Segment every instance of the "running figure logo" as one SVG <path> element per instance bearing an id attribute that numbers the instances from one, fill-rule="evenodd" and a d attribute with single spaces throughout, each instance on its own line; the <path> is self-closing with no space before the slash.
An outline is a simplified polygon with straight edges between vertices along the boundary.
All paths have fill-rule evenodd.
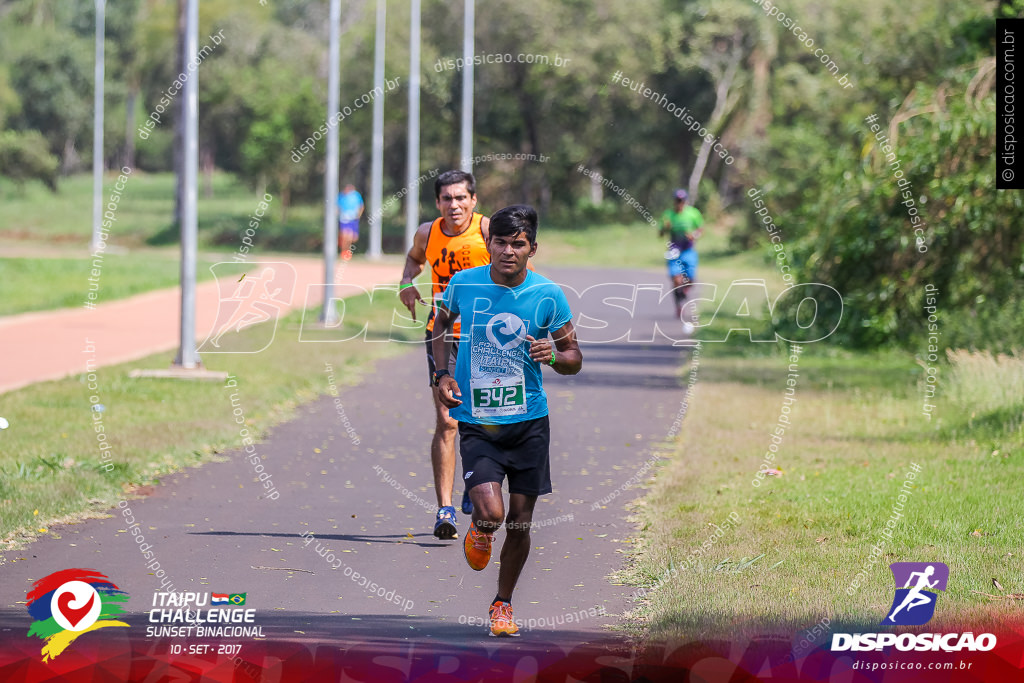
<path id="1" fill-rule="evenodd" d="M 934 614 L 938 594 L 934 591 L 945 591 L 949 573 L 948 565 L 937 562 L 924 563 L 916 562 L 892 563 L 890 567 L 897 587 L 892 605 L 881 625 L 922 625 L 928 622 Z"/>
<path id="2" fill-rule="evenodd" d="M 208 336 L 198 350 L 204 353 L 256 353 L 268 348 L 276 332 L 277 320 L 290 304 L 296 281 L 296 274 L 291 264 L 280 262 L 252 263 L 259 268 L 240 277 L 217 272 L 217 266 L 226 265 L 218 263 L 211 267 L 217 277 L 220 294 L 217 317 Z M 248 327 L 273 320 L 267 328 L 266 333 L 246 338 L 232 344 L 230 350 L 221 348 L 222 337 L 229 332 L 239 332 Z"/>

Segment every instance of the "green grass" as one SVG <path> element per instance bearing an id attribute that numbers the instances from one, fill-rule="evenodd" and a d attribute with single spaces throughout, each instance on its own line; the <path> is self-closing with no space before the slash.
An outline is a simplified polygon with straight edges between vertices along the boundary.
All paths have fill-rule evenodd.
<path id="1" fill-rule="evenodd" d="M 28 183 L 22 190 L 9 183 L 0 182 L 0 199 L 9 217 L 0 230 L 0 240 L 85 246 L 90 243 L 92 227 L 92 177 L 86 173 L 61 179 L 57 193 L 52 193 L 39 183 Z M 120 247 L 160 246 L 177 243 L 180 231 L 173 225 L 174 175 L 169 173 L 149 174 L 136 170 L 129 177 L 117 205 L 114 225 L 110 231 L 109 244 Z M 212 176 L 209 195 L 205 190 L 205 181 L 201 179 L 197 202 L 199 245 L 205 248 L 219 247 L 232 252 L 239 244 L 239 233 L 247 227 L 262 195 L 228 173 L 216 172 Z M 269 214 L 263 218 L 254 241 L 259 247 L 281 249 L 282 241 L 302 252 L 316 251 L 322 243 L 322 207 L 318 204 L 302 204 L 291 208 L 286 222 L 281 221 L 280 198 L 273 198 Z M 113 192 L 117 174 L 107 174 L 102 197 L 105 207 Z"/>
<path id="2" fill-rule="evenodd" d="M 25 312 L 82 306 L 87 299 L 95 260 L 89 257 L 75 258 L 0 258 L 0 316 Z M 97 304 L 127 297 L 152 290 L 177 286 L 180 278 L 180 261 L 176 255 L 150 250 L 144 253 L 126 254 L 106 254 L 98 262 L 100 269 Z M 208 266 L 223 259 L 209 254 L 197 258 L 197 281 L 211 280 L 213 275 Z M 232 272 L 243 272 L 247 267 L 239 263 L 223 267 Z"/>
<path id="3" fill-rule="evenodd" d="M 1019 414 L 1024 363 L 975 358 L 954 368 L 944 364 L 949 395 L 931 422 L 921 415 L 923 369 L 907 352 L 851 353 L 825 340 L 807 345 L 799 360 L 797 399 L 775 463 L 783 475 L 756 481 L 782 408 L 788 361 L 788 345 L 777 342 L 753 343 L 743 331 L 717 343 L 729 329 L 752 328 L 755 338 L 773 329 L 766 305 L 785 287 L 778 273 L 759 251 L 731 255 L 724 247 L 724 231 L 702 242 L 701 280 L 719 285 L 715 294 L 707 287 L 700 308 L 702 348 L 695 391 L 680 438 L 664 447 L 669 457 L 634 510 L 639 528 L 630 565 L 615 578 L 625 583 L 650 588 L 675 567 L 676 576 L 637 602 L 626 624 L 640 639 L 680 639 L 761 635 L 770 630 L 804 631 L 826 617 L 836 624 L 875 625 L 883 618 L 892 596 L 891 562 L 935 560 L 950 565 L 953 581 L 940 602 L 945 623 L 969 622 L 976 627 L 1017 614 L 1011 602 L 992 603 L 970 590 L 991 591 L 991 577 L 999 577 L 1008 592 L 1024 592 L 1016 567 L 1017 540 L 1024 529 L 1024 507 L 1012 491 L 1024 470 L 1020 433 L 978 440 L 977 411 L 965 410 L 964 403 L 993 395 L 986 387 L 1001 376 Z M 658 244 L 631 238 L 635 231 L 625 225 L 546 235 L 557 262 L 587 262 L 592 254 L 601 262 L 662 269 Z M 885 552 L 851 596 L 845 593 L 887 523 L 911 462 L 923 468 Z M 741 279 L 764 279 L 768 297 L 750 296 L 745 303 L 729 284 Z M 739 522 L 708 550 L 693 554 L 732 513 Z M 680 370 L 685 383 L 690 368 Z"/>
<path id="4" fill-rule="evenodd" d="M 8 429 L 0 431 L 0 539 L 10 549 L 57 522 L 71 522 L 103 511 L 138 487 L 158 482 L 162 475 L 211 460 L 221 451 L 240 447 L 239 426 L 234 421 L 228 395 L 221 383 L 128 377 L 131 369 L 165 367 L 172 353 L 163 353 L 130 363 L 96 369 L 98 392 L 89 390 L 85 375 L 39 384 L 0 395 L 0 414 L 11 423 Z M 205 360 L 210 368 L 235 374 L 248 429 L 261 435 L 271 426 L 289 418 L 297 405 L 329 392 L 325 362 L 333 363 L 337 386 L 354 383 L 369 368 L 371 359 L 409 349 L 409 345 L 358 342 L 300 343 L 298 333 L 302 312 L 297 310 L 279 322 L 274 342 L 261 353 L 208 355 Z M 337 331 L 318 331 L 306 336 L 312 338 L 337 338 L 341 332 L 350 337 L 368 320 L 374 335 L 391 323 L 394 300 L 388 298 L 372 303 L 366 300 L 349 301 L 343 327 Z M 103 472 L 89 402 L 93 392 L 104 406 L 103 425 L 114 455 L 115 470 Z M 229 350 L 264 339 L 268 329 L 261 324 L 224 338 L 223 349 Z M 409 336 L 397 335 L 402 339 L 422 339 L 419 329 Z M 316 320 L 317 311 L 309 311 L 309 319 Z M 254 483 L 252 495 L 257 495 L 258 484 Z"/>
<path id="5" fill-rule="evenodd" d="M 827 617 L 833 630 L 874 629 L 888 610 L 894 590 L 888 564 L 899 561 L 940 561 L 950 566 L 950 582 L 929 629 L 962 626 L 976 631 L 1019 617 L 1019 605 L 1009 600 L 992 601 L 972 591 L 995 593 L 991 580 L 996 576 L 1008 593 L 1024 593 L 1018 562 L 1024 515 L 1017 484 L 1024 475 L 1024 436 L 1021 431 L 1023 361 L 1017 358 L 965 357 L 943 366 L 934 419 L 922 416 L 922 369 L 908 353 L 850 353 L 823 342 L 804 346 L 791 418 L 772 461 L 768 449 L 782 410 L 789 362 L 787 344 L 703 343 L 694 392 L 679 439 L 664 445 L 668 457 L 634 511 L 639 530 L 629 566 L 617 576 L 624 583 L 652 588 L 667 574 L 670 579 L 636 601 L 627 628 L 639 638 L 671 641 L 805 631 Z M 885 551 L 850 595 L 847 591 L 888 522 L 912 462 L 922 467 Z M 993 396 L 992 381 L 1011 386 L 997 403 L 1017 420 L 982 420 L 970 402 Z M 701 547 L 733 512 L 739 521 L 706 549 Z M 756 479 L 764 462 L 783 474 Z M 736 324 L 736 316 L 721 316 L 713 326 Z M 983 410 L 995 410 L 990 397 Z"/>
<path id="6" fill-rule="evenodd" d="M 649 269 L 665 272 L 665 239 L 657 234 L 658 230 L 639 220 L 637 223 L 589 226 L 585 229 L 563 230 L 542 225 L 538 233 L 538 253 L 535 259 L 539 267 L 545 264 L 600 267 Z M 732 219 L 727 217 L 720 222 L 705 225 L 705 232 L 697 246 L 702 260 L 697 272 L 701 281 L 726 282 L 743 277 L 765 277 L 774 282 L 775 276 L 766 266 L 764 257 L 756 252 L 734 253 L 728 248 L 728 234 Z"/>
<path id="7" fill-rule="evenodd" d="M 982 630 L 1001 620 L 1019 619 L 1019 606 L 1011 600 L 991 601 L 971 590 L 993 593 L 991 578 L 999 578 L 1007 593 L 1024 593 L 1019 566 L 1019 539 L 1024 531 L 1024 507 L 1015 491 L 1024 471 L 1024 358 L 957 352 L 938 362 L 940 377 L 935 414 L 929 421 L 922 413 L 925 368 L 905 352 L 852 353 L 825 340 L 805 345 L 799 361 L 796 396 L 777 455 L 764 465 L 782 411 L 790 345 L 780 342 L 754 343 L 741 331 L 718 343 L 728 329 L 750 328 L 759 336 L 773 329 L 770 317 L 755 295 L 745 308 L 735 294 L 726 296 L 730 282 L 747 278 L 764 279 L 771 300 L 785 285 L 762 252 L 730 254 L 714 231 L 702 244 L 700 280 L 719 285 L 712 300 L 700 304 L 702 346 L 695 369 L 697 380 L 680 435 L 662 446 L 666 459 L 649 483 L 650 491 L 631 508 L 638 528 L 628 565 L 615 579 L 651 591 L 638 597 L 625 623 L 638 639 L 680 641 L 803 632 L 828 617 L 832 630 L 874 629 L 891 604 L 893 586 L 888 564 L 898 561 L 940 561 L 950 565 L 951 579 L 934 623 Z M 885 551 L 850 595 L 845 591 L 863 567 L 889 518 L 912 462 L 922 467 Z M 776 466 L 783 475 L 756 479 L 761 467 Z M 623 241 L 625 260 L 637 260 L 634 243 Z M 713 524 L 725 530 L 714 544 L 703 545 L 717 532 Z M 684 387 L 690 378 L 690 366 L 679 369 Z"/>

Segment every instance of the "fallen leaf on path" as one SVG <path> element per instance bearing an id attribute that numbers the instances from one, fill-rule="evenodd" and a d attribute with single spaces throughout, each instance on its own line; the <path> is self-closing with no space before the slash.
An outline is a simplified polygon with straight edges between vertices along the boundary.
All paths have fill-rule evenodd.
<path id="1" fill-rule="evenodd" d="M 251 569 L 258 570 L 267 570 L 290 571 L 295 571 L 308 573 L 315 574 L 315 572 L 306 569 L 290 568 L 269 567 L 265 566 L 251 566 Z"/>

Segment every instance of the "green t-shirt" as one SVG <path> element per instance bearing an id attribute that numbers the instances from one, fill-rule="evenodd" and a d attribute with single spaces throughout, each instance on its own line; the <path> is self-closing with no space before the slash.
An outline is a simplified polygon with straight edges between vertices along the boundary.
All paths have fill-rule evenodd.
<path id="1" fill-rule="evenodd" d="M 670 226 L 670 241 L 684 251 L 694 246 L 690 235 L 703 225 L 703 218 L 699 210 L 690 205 L 686 205 L 681 212 L 677 212 L 673 209 L 666 210 L 662 217 L 662 226 L 667 221 Z"/>

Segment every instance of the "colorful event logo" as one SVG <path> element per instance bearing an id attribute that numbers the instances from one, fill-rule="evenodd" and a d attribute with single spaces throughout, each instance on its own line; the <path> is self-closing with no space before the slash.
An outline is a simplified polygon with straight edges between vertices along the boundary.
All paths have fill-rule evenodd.
<path id="1" fill-rule="evenodd" d="M 74 568 L 56 572 L 35 582 L 34 587 L 26 596 L 28 613 L 34 620 L 27 634 L 45 640 L 41 653 L 43 662 L 59 656 L 79 635 L 105 627 L 129 627 L 127 623 L 110 618 L 124 612 L 122 604 L 129 599 L 129 595 L 122 591 L 103 574 L 95 570 Z"/>
<path id="2" fill-rule="evenodd" d="M 948 566 L 938 562 L 903 562 L 890 565 L 897 588 L 892 605 L 881 625 L 922 625 L 928 622 L 934 614 L 938 595 L 935 591 L 945 591 L 949 574 Z"/>

